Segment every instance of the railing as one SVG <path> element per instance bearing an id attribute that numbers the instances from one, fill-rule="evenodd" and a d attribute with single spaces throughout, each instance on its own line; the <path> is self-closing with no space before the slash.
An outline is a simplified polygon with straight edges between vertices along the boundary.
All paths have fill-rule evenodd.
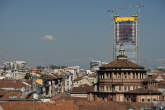
<path id="1" fill-rule="evenodd" d="M 100 83 L 105 83 L 103 82 L 107 83 L 106 82 L 108 83 L 119 82 L 140 82 L 145 80 L 143 79 L 100 79 Z"/>

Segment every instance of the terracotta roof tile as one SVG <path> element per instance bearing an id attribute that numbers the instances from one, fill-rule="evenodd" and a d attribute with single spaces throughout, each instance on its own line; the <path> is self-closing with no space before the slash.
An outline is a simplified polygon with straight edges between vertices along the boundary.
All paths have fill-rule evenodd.
<path id="1" fill-rule="evenodd" d="M 14 91 L 5 91 L 3 94 L 3 95 L 0 99 L 9 99 L 13 98 L 20 99 L 22 95 L 22 92 Z"/>
<path id="2" fill-rule="evenodd" d="M 78 87 L 74 87 L 71 92 L 72 93 L 87 93 L 91 91 L 93 91 L 94 87 L 92 86 L 90 86 L 85 84 L 83 85 L 82 85 Z"/>
<path id="3" fill-rule="evenodd" d="M 152 78 L 153 80 L 157 79 L 160 75 L 161 78 L 165 80 L 165 75 L 161 72 L 158 73 L 153 75 Z"/>
<path id="4" fill-rule="evenodd" d="M 32 109 L 37 110 L 56 110 L 54 109 L 59 110 L 60 110 L 58 106 L 58 109 L 55 105 L 47 103 L 35 102 L 33 104 L 32 100 L 31 102 L 26 102 L 23 101 L 19 102 L 2 102 L 1 105 L 4 110 L 34 110 Z M 66 110 L 65 108 L 64 110 Z"/>
<path id="5" fill-rule="evenodd" d="M 128 60 L 116 60 L 114 61 L 113 61 L 107 64 L 103 65 L 103 67 L 116 68 L 135 68 L 144 69 L 144 67 L 138 65 Z"/>
<path id="6" fill-rule="evenodd" d="M 51 99 L 51 100 L 56 101 L 63 101 L 61 100 L 66 101 L 72 100 L 77 102 L 78 101 L 85 101 L 86 103 L 87 99 L 88 98 L 75 97 L 68 96 L 63 94 L 58 94 L 52 98 Z"/>
<path id="7" fill-rule="evenodd" d="M 7 92 L 5 90 L 1 89 L 0 90 L 0 97 L 5 96 L 3 95 Z"/>
<path id="8" fill-rule="evenodd" d="M 86 76 L 88 75 L 85 74 L 81 76 L 76 78 L 74 81 L 78 81 L 81 80 Z"/>
<path id="9" fill-rule="evenodd" d="M 74 81 L 79 81 L 83 79 L 82 77 L 77 77 L 79 78 L 74 79 Z"/>
<path id="10" fill-rule="evenodd" d="M 61 76 L 53 73 L 50 74 L 46 74 L 44 77 L 48 80 L 51 80 L 63 78 Z"/>
<path id="11" fill-rule="evenodd" d="M 135 109 L 136 110 L 140 110 L 141 108 L 153 106 L 153 104 L 137 103 L 124 103 L 108 102 L 101 101 L 97 102 L 91 101 L 92 102 L 84 101 L 79 100 L 78 102 L 73 100 L 69 100 L 71 101 L 56 101 L 56 103 L 54 104 L 49 103 L 35 102 L 24 102 L 26 101 L 18 102 L 1 102 L 1 105 L 4 110 L 36 110 L 127 110 L 131 108 Z"/>
<path id="12" fill-rule="evenodd" d="M 0 80 L 0 88 L 12 88 L 19 89 L 23 87 L 26 88 L 27 86 L 20 81 L 12 80 Z"/>
<path id="13" fill-rule="evenodd" d="M 82 110 L 127 110 L 127 106 L 126 105 L 120 104 L 113 102 L 107 102 L 109 103 L 101 101 L 99 102 L 95 102 L 82 105 L 79 105 L 79 109 Z"/>

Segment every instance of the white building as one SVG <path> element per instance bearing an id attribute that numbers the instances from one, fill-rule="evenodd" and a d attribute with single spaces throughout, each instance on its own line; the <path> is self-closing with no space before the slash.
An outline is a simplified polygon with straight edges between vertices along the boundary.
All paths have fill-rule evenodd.
<path id="1" fill-rule="evenodd" d="M 99 67 L 105 64 L 107 64 L 107 63 L 102 61 L 96 60 L 92 60 L 90 63 L 90 69 L 91 71 L 95 71 L 99 70 Z"/>
<path id="2" fill-rule="evenodd" d="M 24 77 L 28 71 L 28 69 L 27 62 L 23 61 L 13 61 L 9 62 L 11 61 L 7 61 L 3 63 L 3 66 L 4 72 L 3 76 L 8 79 L 18 79 L 16 80 L 20 79 L 24 79 Z"/>
<path id="3" fill-rule="evenodd" d="M 73 74 L 73 80 L 77 78 L 79 73 L 80 73 L 80 66 L 73 66 L 71 67 L 65 68 L 64 70 L 65 72 L 69 72 Z"/>
<path id="4" fill-rule="evenodd" d="M 3 66 L 6 71 L 23 71 L 27 69 L 28 67 L 27 66 L 27 62 L 25 61 L 13 61 L 9 62 L 11 61 L 7 61 L 5 62 L 4 62 Z"/>
<path id="5" fill-rule="evenodd" d="M 72 82 L 73 80 L 73 74 L 70 72 L 66 72 L 65 75 L 65 92 L 70 92 L 72 88 L 73 84 Z"/>

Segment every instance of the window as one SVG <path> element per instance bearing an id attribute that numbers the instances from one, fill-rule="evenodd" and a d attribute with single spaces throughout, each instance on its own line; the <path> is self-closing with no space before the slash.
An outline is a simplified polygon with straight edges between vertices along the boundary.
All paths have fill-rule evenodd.
<path id="1" fill-rule="evenodd" d="M 104 91 L 104 86 L 100 86 L 100 91 Z"/>
<path id="2" fill-rule="evenodd" d="M 69 81 L 67 81 L 67 85 L 69 85 Z"/>
<path id="3" fill-rule="evenodd" d="M 148 102 L 150 102 L 150 99 L 148 99 Z"/>
<path id="4" fill-rule="evenodd" d="M 111 96 L 110 100 L 113 101 L 113 98 Z"/>
<path id="5" fill-rule="evenodd" d="M 106 73 L 106 77 L 108 80 L 108 73 Z"/>
<path id="6" fill-rule="evenodd" d="M 156 98 L 153 98 L 153 101 L 156 101 Z"/>
<path id="7" fill-rule="evenodd" d="M 127 87 L 125 85 L 124 89 L 125 87 L 125 91 L 127 91 Z"/>
<path id="8" fill-rule="evenodd" d="M 137 73 L 136 74 L 136 79 L 139 79 L 140 76 L 139 75 L 141 74 Z"/>
<path id="9" fill-rule="evenodd" d="M 125 79 L 127 79 L 127 75 L 125 73 Z"/>
<path id="10" fill-rule="evenodd" d="M 133 79 L 135 79 L 135 75 L 133 73 Z"/>
<path id="11" fill-rule="evenodd" d="M 106 90 L 109 91 L 109 87 L 107 86 L 106 85 Z"/>
<path id="12" fill-rule="evenodd" d="M 144 98 L 142 98 L 141 101 L 144 102 Z"/>
<path id="13" fill-rule="evenodd" d="M 119 91 L 121 91 L 121 86 L 119 86 Z"/>
<path id="14" fill-rule="evenodd" d="M 17 99 L 17 96 L 9 96 L 9 99 Z"/>

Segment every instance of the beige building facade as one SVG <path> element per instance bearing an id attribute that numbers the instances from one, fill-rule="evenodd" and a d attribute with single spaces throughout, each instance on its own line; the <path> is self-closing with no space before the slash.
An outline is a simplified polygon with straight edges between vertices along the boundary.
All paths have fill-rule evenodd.
<path id="1" fill-rule="evenodd" d="M 142 83 L 146 81 L 146 71 L 143 67 L 129 61 L 125 55 L 125 49 L 121 46 L 120 50 L 119 51 L 120 54 L 115 61 L 113 61 L 108 64 L 101 66 L 99 70 L 97 72 L 97 82 L 94 86 L 94 91 L 89 93 L 89 95 L 88 99 L 91 100 L 101 100 L 108 101 L 127 102 L 145 102 L 148 100 L 152 101 L 159 100 L 159 98 L 160 92 L 154 90 L 151 95 L 151 93 L 148 92 L 148 88 L 144 88 L 144 83 Z M 137 91 L 140 89 L 145 89 L 142 91 Z"/>

